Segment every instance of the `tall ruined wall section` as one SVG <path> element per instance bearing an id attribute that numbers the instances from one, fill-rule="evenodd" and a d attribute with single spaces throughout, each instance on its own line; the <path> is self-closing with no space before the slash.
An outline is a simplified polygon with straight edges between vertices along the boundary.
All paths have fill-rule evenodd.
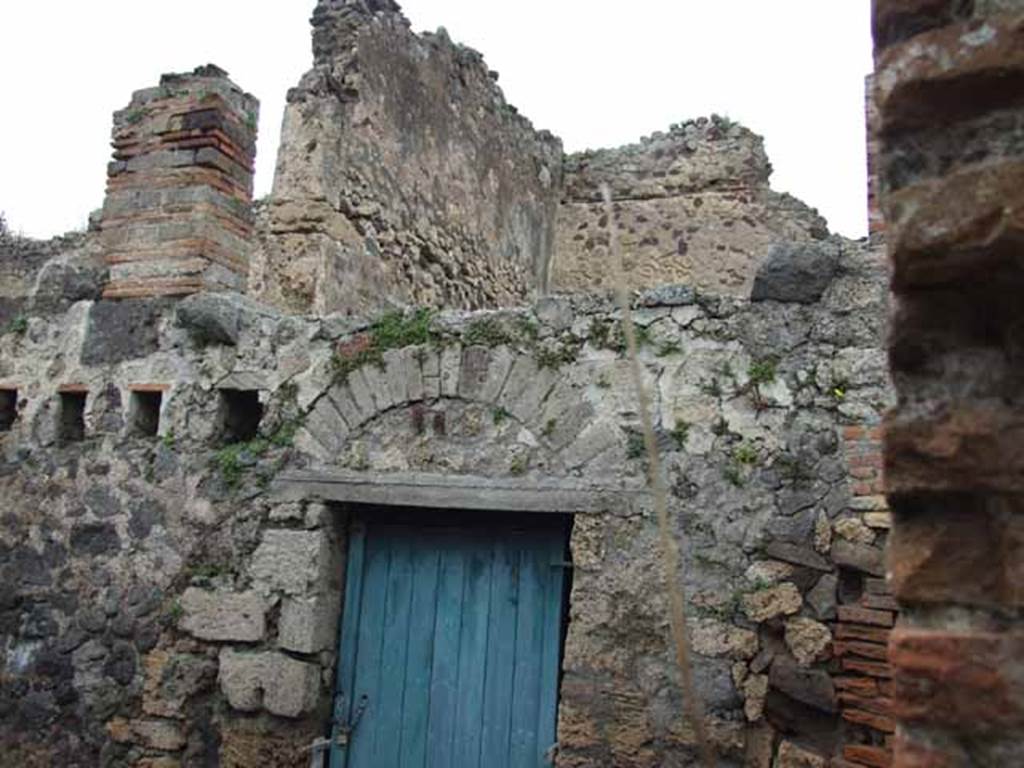
<path id="1" fill-rule="evenodd" d="M 299 470 L 337 473 L 363 484 L 466 482 L 508 495 L 559 483 L 601 497 L 601 504 L 576 514 L 570 544 L 575 565 L 560 693 L 557 765 L 652 768 L 693 759 L 693 736 L 680 728 L 679 693 L 668 634 L 654 518 L 647 497 L 635 402 L 615 306 L 599 296 L 552 297 L 518 310 L 367 322 L 341 316 L 293 317 L 231 294 L 200 294 L 170 305 L 164 300 L 78 301 L 58 316 L 30 316 L 21 333 L 0 335 L 0 393 L 11 418 L 0 423 L 0 493 L 7 502 L 0 543 L 0 749 L 13 766 L 308 766 L 310 743 L 329 728 L 350 510 L 316 495 L 280 496 L 282 478 Z M 888 724 L 859 705 L 886 670 L 874 663 L 892 618 L 878 585 L 887 516 L 877 494 L 877 423 L 889 400 L 881 343 L 886 287 L 877 257 L 865 248 L 851 252 L 817 301 L 750 301 L 699 294 L 684 286 L 667 286 L 636 297 L 644 378 L 649 383 L 670 485 L 672 516 L 685 549 L 698 681 L 723 765 L 822 765 L 844 743 L 881 744 Z M 241 391 L 260 403 L 253 432 L 239 438 L 231 414 Z"/>
<path id="2" fill-rule="evenodd" d="M 557 224 L 555 256 L 550 276 L 553 290 L 592 290 L 612 285 L 611 263 L 608 257 L 609 222 L 601 196 L 601 184 L 609 185 L 613 201 L 613 215 L 621 229 L 627 276 L 633 287 L 648 287 L 667 282 L 683 282 L 718 294 L 748 296 L 758 266 L 772 244 L 812 242 L 829 236 L 824 219 L 797 199 L 768 189 L 771 167 L 759 136 L 733 122 L 715 116 L 675 125 L 666 133 L 656 133 L 637 144 L 570 155 L 565 160 L 564 191 Z"/>
<path id="3" fill-rule="evenodd" d="M 262 212 L 263 242 L 250 276 L 250 293 L 292 311 L 362 311 L 391 303 L 474 308 L 513 305 L 534 294 L 543 281 L 552 246 L 562 154 L 560 142 L 548 133 L 538 132 L 507 103 L 478 52 L 452 43 L 445 33 L 415 35 L 394 3 L 323 1 L 313 14 L 315 66 L 289 94 L 273 192 Z"/>

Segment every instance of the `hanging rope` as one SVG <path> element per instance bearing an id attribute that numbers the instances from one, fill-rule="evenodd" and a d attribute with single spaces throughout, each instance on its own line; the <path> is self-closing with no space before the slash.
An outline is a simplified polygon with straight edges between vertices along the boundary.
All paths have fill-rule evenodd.
<path id="1" fill-rule="evenodd" d="M 625 277 L 617 224 L 614 215 L 609 187 L 603 183 L 602 191 L 609 227 L 613 277 L 622 320 L 633 382 L 636 389 L 644 442 L 649 461 L 649 484 L 652 489 L 659 530 L 664 576 L 669 598 L 670 627 L 679 670 L 686 717 L 692 725 L 704 768 L 716 768 L 716 759 L 706 732 L 703 706 L 695 690 L 680 564 L 681 560 L 679 547 L 670 524 L 667 501 L 667 490 L 660 468 L 660 459 L 651 416 L 650 397 L 643 383 L 629 293 Z"/>

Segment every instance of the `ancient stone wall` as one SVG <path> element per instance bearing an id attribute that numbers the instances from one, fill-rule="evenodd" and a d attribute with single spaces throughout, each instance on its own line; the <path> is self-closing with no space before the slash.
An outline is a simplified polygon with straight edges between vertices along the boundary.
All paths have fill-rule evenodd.
<path id="1" fill-rule="evenodd" d="M 115 298 L 188 294 L 199 290 L 244 289 L 252 240 L 252 193 L 258 102 L 231 82 L 224 71 L 210 64 L 185 74 L 163 75 L 159 86 L 134 92 L 130 105 L 114 114 L 113 158 L 108 167 L 107 191 L 102 214 L 104 255 L 110 267 L 110 279 L 104 295 Z"/>
<path id="2" fill-rule="evenodd" d="M 905 612 L 889 643 L 893 676 L 893 711 L 902 724 L 896 735 L 894 766 L 1006 766 L 1024 764 L 1024 687 L 1021 682 L 1022 619 L 1022 389 L 1020 292 L 1024 282 L 1020 253 L 1024 224 L 1024 110 L 1024 4 L 1018 0 L 990 0 L 964 3 L 875 0 L 874 17 L 880 140 L 879 175 L 896 303 L 888 354 L 900 405 L 886 419 L 885 476 L 894 519 L 889 555 L 890 582 Z"/>
<path id="3" fill-rule="evenodd" d="M 315 66 L 289 94 L 273 192 L 260 214 L 261 245 L 250 275 L 250 293 L 291 311 L 360 312 L 398 304 L 473 308 L 515 305 L 542 290 L 552 249 L 554 220 L 560 185 L 562 146 L 553 135 L 537 131 L 507 103 L 479 53 L 453 43 L 443 31 L 416 36 L 395 4 L 323 0 L 312 15 Z"/>
<path id="4" fill-rule="evenodd" d="M 825 221 L 797 199 L 771 191 L 767 182 L 772 171 L 759 136 L 732 121 L 714 116 L 672 126 L 667 133 L 657 133 L 635 145 L 580 153 L 566 157 L 563 200 L 558 213 L 555 254 L 550 275 L 553 290 L 592 290 L 610 287 L 614 282 L 608 255 L 609 221 L 601 197 L 601 184 L 609 185 L 613 200 L 613 216 L 622 233 L 627 278 L 635 289 L 678 281 L 722 295 L 749 296 L 755 272 L 772 244 L 814 242 L 829 237 Z"/>
<path id="5" fill-rule="evenodd" d="M 284 482 L 297 472 L 343 473 L 378 484 L 423 477 L 476 482 L 480 493 L 565 483 L 609 500 L 575 516 L 570 548 L 575 565 L 563 666 L 557 763 L 562 766 L 684 766 L 692 754 L 692 735 L 681 727 L 678 686 L 670 649 L 654 521 L 646 494 L 637 415 L 614 306 L 602 296 L 551 297 L 531 308 L 491 313 L 387 316 L 369 324 L 339 316 L 294 318 L 230 294 L 199 294 L 172 305 L 151 301 L 79 301 L 59 317 L 29 316 L 23 334 L 0 336 L 0 386 L 17 389 L 16 412 L 0 438 L 0 492 L 8 502 L 0 538 L 0 750 L 19 765 L 307 766 L 306 747 L 328 727 L 349 510 Z M 645 377 L 652 389 L 692 604 L 698 685 L 724 765 L 823 765 L 845 740 L 871 746 L 871 735 L 841 735 L 840 713 L 863 711 L 841 681 L 872 677 L 846 663 L 858 654 L 844 626 L 872 624 L 884 524 L 872 452 L 880 412 L 890 403 L 881 340 L 886 289 L 877 255 L 864 248 L 846 253 L 818 301 L 738 300 L 669 285 L 637 297 Z M 767 294 L 785 295 L 785 286 L 768 284 Z"/>

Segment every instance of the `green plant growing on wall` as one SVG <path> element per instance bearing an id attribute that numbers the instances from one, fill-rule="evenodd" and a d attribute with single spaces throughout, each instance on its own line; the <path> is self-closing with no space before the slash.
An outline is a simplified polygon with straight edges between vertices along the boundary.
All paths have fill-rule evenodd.
<path id="1" fill-rule="evenodd" d="M 439 341 L 440 336 L 434 328 L 434 313 L 428 308 L 419 308 L 410 313 L 395 311 L 386 313 L 373 323 L 367 332 L 350 343 L 344 351 L 337 351 L 332 359 L 336 380 L 345 381 L 351 373 L 368 364 L 373 364 L 382 370 L 384 366 L 383 353 L 389 350 L 430 343 Z"/>
<path id="2" fill-rule="evenodd" d="M 149 113 L 147 109 L 142 107 L 129 109 L 126 113 L 124 118 L 124 122 L 129 125 L 136 125 L 145 119 Z"/>
<path id="3" fill-rule="evenodd" d="M 688 438 L 691 425 L 685 421 L 679 420 L 673 428 L 670 434 L 678 450 L 684 450 Z"/>
<path id="4" fill-rule="evenodd" d="M 727 420 L 721 415 L 712 425 L 711 430 L 714 435 L 718 437 L 723 437 L 729 434 L 730 426 Z"/>
<path id="5" fill-rule="evenodd" d="M 629 460 L 641 458 L 645 455 L 646 451 L 643 434 L 636 431 L 630 430 L 627 435 L 626 455 Z"/>
<path id="6" fill-rule="evenodd" d="M 757 449 L 749 443 L 742 443 L 733 449 L 732 456 L 733 460 L 737 463 L 744 466 L 752 466 L 757 464 L 760 459 L 760 455 Z"/>
<path id="7" fill-rule="evenodd" d="M 11 319 L 3 330 L 3 334 L 24 335 L 28 329 L 28 318 L 19 314 Z"/>
<path id="8" fill-rule="evenodd" d="M 681 344 L 676 341 L 664 341 L 659 347 L 658 351 L 656 352 L 656 356 L 660 358 L 680 353 L 682 350 Z"/>
<path id="9" fill-rule="evenodd" d="M 554 433 L 557 427 L 557 420 L 551 417 L 546 423 L 541 433 L 543 437 L 550 438 Z"/>
<path id="10" fill-rule="evenodd" d="M 516 340 L 515 335 L 508 331 L 498 319 L 493 317 L 484 317 L 472 322 L 463 334 L 463 342 L 468 345 L 476 345 L 490 347 L 515 344 Z"/>
<path id="11" fill-rule="evenodd" d="M 611 348 L 612 325 L 597 318 L 592 319 L 587 332 L 587 338 L 594 347 L 605 349 Z"/>
<path id="12" fill-rule="evenodd" d="M 529 465 L 529 456 L 525 453 L 519 453 L 512 458 L 509 469 L 510 474 L 514 476 L 521 476 L 527 473 Z"/>
<path id="13" fill-rule="evenodd" d="M 748 368 L 748 382 L 747 389 L 751 394 L 755 407 L 760 410 L 766 407 L 761 388 L 774 382 L 777 376 L 777 359 L 769 357 L 751 362 Z"/>
<path id="14" fill-rule="evenodd" d="M 570 343 L 564 342 L 554 346 L 540 346 L 535 350 L 534 355 L 537 364 L 540 369 L 550 369 L 557 370 L 564 365 L 571 364 L 577 360 L 579 352 L 578 348 Z"/>
<path id="15" fill-rule="evenodd" d="M 830 395 L 838 402 L 844 401 L 847 395 L 849 384 L 846 379 L 839 379 L 833 381 L 830 388 Z"/>
<path id="16" fill-rule="evenodd" d="M 508 421 L 511 415 L 504 407 L 495 407 L 492 412 L 492 417 L 494 425 L 499 427 L 507 421 Z"/>

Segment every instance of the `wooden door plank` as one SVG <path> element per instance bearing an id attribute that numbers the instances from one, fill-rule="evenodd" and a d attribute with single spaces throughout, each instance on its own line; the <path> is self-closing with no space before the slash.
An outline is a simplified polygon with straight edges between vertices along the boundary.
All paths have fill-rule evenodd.
<path id="1" fill-rule="evenodd" d="M 487 656 L 489 620 L 494 561 L 492 548 L 483 546 L 491 537 L 475 536 L 470 539 L 473 543 L 467 554 L 463 620 L 461 624 L 458 681 L 458 704 L 455 714 L 454 759 L 451 765 L 463 768 L 475 768 L 480 765 L 481 729 Z"/>
<path id="2" fill-rule="evenodd" d="M 540 704 L 545 612 L 547 585 L 550 580 L 550 557 L 547 551 L 545 536 L 535 532 L 524 538 L 519 578 L 515 657 L 512 690 L 512 710 L 509 749 L 509 765 L 513 768 L 537 768 L 537 728 Z"/>
<path id="3" fill-rule="evenodd" d="M 399 737 L 401 733 L 409 637 L 409 620 L 412 595 L 412 538 L 407 529 L 392 528 L 390 534 L 392 549 L 392 560 L 388 578 L 383 635 L 380 685 L 376 693 L 377 706 L 374 721 L 374 766 L 398 768 L 401 742 Z"/>
<path id="4" fill-rule="evenodd" d="M 445 544 L 442 537 L 435 533 L 422 533 L 412 540 L 412 595 L 409 613 L 408 632 L 409 639 L 405 669 L 404 697 L 401 712 L 401 728 L 400 767 L 405 768 L 421 768 L 425 765 L 433 662 L 435 654 L 434 641 L 436 626 L 440 551 Z"/>
<path id="5" fill-rule="evenodd" d="M 466 562 L 469 550 L 466 542 L 456 535 L 447 535 L 443 539 L 437 590 L 437 615 L 433 640 L 434 654 L 429 693 L 429 711 L 426 761 L 427 768 L 441 768 L 455 765 L 454 754 L 455 715 L 459 700 L 458 681 L 461 627 L 464 613 L 464 593 L 466 582 Z"/>
<path id="6" fill-rule="evenodd" d="M 350 526 L 348 558 L 346 570 L 345 595 L 342 614 L 340 634 L 340 647 L 336 679 L 336 698 L 332 728 L 332 746 L 329 759 L 329 768 L 345 768 L 347 761 L 347 749 L 341 749 L 338 742 L 339 726 L 350 722 L 353 711 L 357 658 L 356 651 L 364 581 L 366 529 L 360 521 Z"/>
<path id="7" fill-rule="evenodd" d="M 509 763 L 509 742 L 512 708 L 512 690 L 515 660 L 519 580 L 518 576 L 521 566 L 522 537 L 517 533 L 496 539 L 494 549 L 494 576 L 492 580 L 491 603 L 489 623 L 481 751 L 480 764 L 489 768 L 505 768 Z"/>
<path id="8" fill-rule="evenodd" d="M 375 727 L 379 705 L 377 694 L 380 684 L 385 602 L 391 564 L 391 548 L 388 541 L 369 528 L 366 535 L 363 597 L 361 603 L 355 654 L 356 662 L 355 684 L 353 688 L 353 706 L 358 708 L 360 700 L 365 696 L 367 702 L 359 722 L 351 735 L 349 750 L 349 765 L 359 767 L 373 765 L 374 753 Z"/>
<path id="9" fill-rule="evenodd" d="M 564 559 L 565 539 L 562 533 L 556 536 L 550 536 L 545 550 L 550 564 L 558 563 L 557 567 L 549 567 L 543 615 L 544 637 L 542 642 L 541 689 L 539 700 L 537 731 L 537 753 L 535 765 L 541 766 L 550 764 L 551 749 L 556 743 L 557 729 L 558 687 L 560 670 L 562 625 L 564 608 L 563 597 L 566 573 L 561 564 Z"/>

